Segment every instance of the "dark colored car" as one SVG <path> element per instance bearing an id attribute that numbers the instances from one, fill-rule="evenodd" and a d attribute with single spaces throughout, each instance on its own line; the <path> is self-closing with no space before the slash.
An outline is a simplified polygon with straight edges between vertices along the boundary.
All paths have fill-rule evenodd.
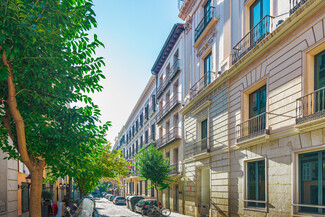
<path id="1" fill-rule="evenodd" d="M 127 208 L 134 212 L 135 212 L 135 206 L 138 202 L 139 201 L 145 198 L 141 197 L 142 196 L 129 196 L 128 198 L 127 196 L 126 202 Z"/>
<path id="2" fill-rule="evenodd" d="M 158 204 L 157 200 L 149 199 L 142 199 L 144 200 L 140 200 L 135 206 L 135 212 L 141 213 L 142 215 L 146 215 L 148 210 L 149 206 L 154 205 L 158 206 L 156 205 Z M 162 208 L 161 202 L 160 204 L 160 208 Z"/>
<path id="3" fill-rule="evenodd" d="M 117 195 L 112 195 L 109 197 L 109 201 L 113 201 L 113 200 L 116 196 Z"/>
<path id="4" fill-rule="evenodd" d="M 120 196 L 116 196 L 113 200 L 113 203 L 117 205 L 125 205 L 126 204 L 126 200 L 125 197 Z"/>

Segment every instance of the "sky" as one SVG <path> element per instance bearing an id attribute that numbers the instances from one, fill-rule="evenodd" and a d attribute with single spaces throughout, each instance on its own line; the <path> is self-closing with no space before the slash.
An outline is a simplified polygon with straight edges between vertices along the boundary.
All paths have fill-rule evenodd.
<path id="1" fill-rule="evenodd" d="M 114 145 L 114 140 L 120 130 L 126 122 L 132 110 L 145 87 L 151 75 L 151 69 L 166 39 L 175 23 L 182 23 L 182 21 L 178 16 L 178 0 L 94 0 L 94 10 L 97 16 L 98 27 L 92 30 L 90 34 L 97 34 L 99 40 L 105 44 L 105 48 L 98 49 L 96 55 L 104 57 L 106 65 L 102 69 L 106 77 L 100 84 L 105 88 L 102 92 L 92 95 L 94 102 L 101 108 L 102 122 L 111 121 L 112 125 L 106 138 Z"/>

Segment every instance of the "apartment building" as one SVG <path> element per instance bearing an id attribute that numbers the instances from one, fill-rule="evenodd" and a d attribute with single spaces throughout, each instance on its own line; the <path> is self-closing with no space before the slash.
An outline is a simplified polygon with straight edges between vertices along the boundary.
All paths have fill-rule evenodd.
<path id="1" fill-rule="evenodd" d="M 182 171 L 183 147 L 181 136 L 182 130 L 182 119 L 179 111 L 183 102 L 183 73 L 184 61 L 183 57 L 184 37 L 184 28 L 183 24 L 175 24 L 172 29 L 153 66 L 151 71 L 157 78 L 157 97 L 158 112 L 156 118 L 156 126 L 158 134 L 158 138 L 155 145 L 160 150 L 164 153 L 164 156 L 170 160 L 170 165 L 173 169 L 169 174 L 175 181 L 171 184 L 169 188 L 163 191 L 160 196 L 164 207 L 168 207 L 173 211 L 178 212 L 182 211 L 182 206 L 183 200 L 179 192 L 182 192 L 182 181 L 181 183 Z"/>
<path id="2" fill-rule="evenodd" d="M 140 149 L 149 145 L 156 142 L 156 122 L 155 118 L 157 113 L 156 104 L 156 76 L 152 75 L 149 80 L 144 90 L 138 100 L 126 123 L 121 130 L 115 140 L 114 149 L 117 150 L 121 150 L 122 153 L 125 159 L 129 161 L 133 165 L 129 169 L 131 172 L 131 176 L 124 178 L 122 181 L 124 188 L 120 190 L 121 194 L 126 196 L 133 195 L 140 195 L 146 198 L 154 197 L 154 189 L 148 190 L 149 185 L 150 187 L 150 182 L 142 179 L 136 175 L 136 169 L 134 165 L 134 156 L 138 153 Z"/>
<path id="3" fill-rule="evenodd" d="M 0 150 L 0 217 L 14 217 L 18 216 L 18 200 L 17 196 L 18 194 L 17 190 L 18 180 L 18 167 L 17 160 L 11 159 L 9 160 L 4 158 L 8 157 L 8 155 Z M 9 138 L 10 142 L 12 141 Z"/>
<path id="4" fill-rule="evenodd" d="M 179 111 L 183 115 L 184 125 L 183 133 L 184 147 L 183 179 L 184 183 L 184 214 L 198 216 L 324 216 L 325 210 L 323 193 L 324 185 L 323 177 L 324 129 L 324 97 L 323 74 L 325 62 L 325 28 L 324 23 L 325 13 L 325 0 L 298 0 L 290 1 L 262 0 L 231 1 L 223 0 L 185 0 L 180 10 L 180 16 L 185 22 L 185 52 L 184 87 L 185 106 Z"/>

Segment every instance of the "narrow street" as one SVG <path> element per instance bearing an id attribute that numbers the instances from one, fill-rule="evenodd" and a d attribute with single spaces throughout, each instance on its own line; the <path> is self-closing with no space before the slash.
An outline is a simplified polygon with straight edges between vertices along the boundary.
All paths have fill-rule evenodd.
<path id="1" fill-rule="evenodd" d="M 96 200 L 96 208 L 100 217 L 137 217 L 142 215 L 129 210 L 126 206 L 127 205 L 115 205 L 110 201 L 104 198 L 99 198 L 101 199 Z M 171 213 L 170 217 L 189 217 L 187 216 L 176 213 Z"/>

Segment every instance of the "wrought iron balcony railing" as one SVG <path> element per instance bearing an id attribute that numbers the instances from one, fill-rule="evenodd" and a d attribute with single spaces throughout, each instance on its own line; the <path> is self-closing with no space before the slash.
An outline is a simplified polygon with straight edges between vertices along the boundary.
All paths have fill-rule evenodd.
<path id="1" fill-rule="evenodd" d="M 161 137 L 156 141 L 156 144 L 158 148 L 161 148 L 179 139 L 180 139 L 180 133 L 179 133 L 180 131 L 178 127 L 175 127 L 172 129 L 167 133 Z"/>
<path id="2" fill-rule="evenodd" d="M 261 19 L 259 23 L 254 26 L 237 44 L 233 47 L 233 59 L 232 63 L 234 64 L 245 55 L 253 48 L 263 39 L 271 32 L 273 31 L 274 21 L 274 17 L 270 16 L 271 15 L 267 15 L 262 19 Z"/>
<path id="3" fill-rule="evenodd" d="M 175 175 L 181 174 L 180 173 L 178 163 L 173 163 L 175 164 L 171 164 L 169 167 L 169 168 L 173 168 L 174 169 L 170 171 L 169 174 L 170 176 Z"/>
<path id="4" fill-rule="evenodd" d="M 199 37 L 200 37 L 202 33 L 208 25 L 214 16 L 215 7 L 214 9 L 214 7 L 210 7 L 207 11 L 205 15 L 197 26 L 195 30 L 195 40 L 196 42 Z"/>
<path id="5" fill-rule="evenodd" d="M 237 142 L 237 143 L 245 140 L 253 138 L 259 136 L 267 134 L 269 134 L 269 130 L 268 130 L 266 122 L 268 117 L 268 113 L 266 112 L 252 118 L 245 121 L 236 126 Z"/>
<path id="6" fill-rule="evenodd" d="M 300 124 L 308 121 L 318 119 L 324 117 L 325 117 L 325 98 L 324 100 L 325 94 L 325 87 L 320 89 L 319 89 L 303 96 L 297 99 L 296 102 L 296 124 Z"/>
<path id="7" fill-rule="evenodd" d="M 191 87 L 190 92 L 190 100 L 191 100 L 204 89 L 211 83 L 215 80 L 216 76 L 215 72 L 211 71 L 208 71 L 200 78 L 198 82 L 197 82 Z"/>
<path id="8" fill-rule="evenodd" d="M 178 105 L 180 104 L 180 99 L 179 99 L 180 94 L 178 93 L 174 93 L 174 96 L 167 102 L 166 103 L 162 108 L 163 109 L 159 110 L 157 117 L 157 123 L 158 123 L 167 115 Z"/>
<path id="9" fill-rule="evenodd" d="M 175 76 L 180 70 L 180 61 L 178 58 L 174 63 L 171 68 L 166 74 L 165 78 L 161 81 L 157 89 L 157 97 L 159 98 L 162 94 L 163 92 L 173 80 Z"/>
<path id="10" fill-rule="evenodd" d="M 290 4 L 290 15 L 292 14 L 305 3 L 309 0 L 289 0 Z"/>
<path id="11" fill-rule="evenodd" d="M 190 145 L 190 150 L 189 148 L 190 154 L 188 155 L 193 156 L 194 156 L 205 153 L 209 153 L 210 151 L 209 137 L 202 139 L 198 141 L 197 141 Z"/>

